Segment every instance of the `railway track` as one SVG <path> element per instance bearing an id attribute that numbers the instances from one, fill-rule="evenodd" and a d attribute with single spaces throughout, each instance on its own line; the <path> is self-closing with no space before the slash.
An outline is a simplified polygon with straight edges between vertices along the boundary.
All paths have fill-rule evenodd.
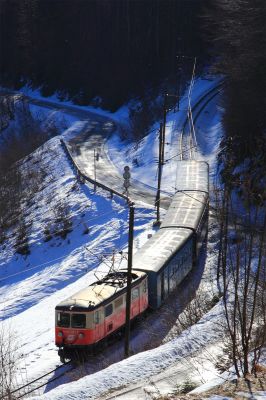
<path id="1" fill-rule="evenodd" d="M 57 380 L 76 368 L 76 367 L 71 364 L 71 361 L 69 361 L 33 380 L 11 391 L 7 391 L 5 395 L 1 397 L 0 396 L 0 400 L 7 400 L 11 398 L 20 399 L 29 395 L 33 393 L 43 387 Z M 55 373 L 60 370 L 64 367 L 66 367 L 69 366 L 69 368 L 61 373 L 47 380 L 45 378 L 53 373 Z M 36 385 L 37 386 L 32 387 L 32 385 Z"/>
<path id="2" fill-rule="evenodd" d="M 12 394 L 17 399 L 25 397 L 35 392 L 41 388 L 61 378 L 66 374 L 76 368 L 71 362 L 67 362 L 39 377 L 16 389 L 12 391 L 5 394 L 4 396 L 0 397 L 0 400 L 4 400 L 8 399 Z M 193 136 L 191 126 L 189 126 L 192 114 L 191 110 L 190 115 L 188 115 L 183 125 L 180 143 L 180 160 L 193 159 L 193 149 L 196 145 L 193 140 Z M 196 120 L 207 105 L 214 97 L 218 95 L 221 89 L 222 84 L 219 84 L 214 88 L 200 98 L 198 102 L 194 105 L 192 109 L 195 114 L 194 121 Z M 48 380 L 47 377 L 52 374 L 57 374 Z M 65 366 L 66 369 L 59 373 L 57 372 L 62 370 Z"/>
<path id="3" fill-rule="evenodd" d="M 206 93 L 189 109 L 185 120 L 182 127 L 181 132 L 179 143 L 179 151 L 180 155 L 179 159 L 180 161 L 190 159 L 194 159 L 197 151 L 197 147 L 196 136 L 194 126 L 195 122 L 208 104 L 211 101 L 218 95 L 219 95 L 225 82 L 221 82 Z"/>

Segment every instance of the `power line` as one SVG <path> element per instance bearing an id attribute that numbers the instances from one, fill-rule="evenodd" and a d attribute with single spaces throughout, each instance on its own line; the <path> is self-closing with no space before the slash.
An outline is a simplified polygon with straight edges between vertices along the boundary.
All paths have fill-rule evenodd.
<path id="1" fill-rule="evenodd" d="M 1 282 L 8 279 L 28 272 L 41 267 L 51 264 L 50 266 L 52 266 L 54 262 L 61 260 L 67 256 L 63 256 L 45 262 L 41 264 L 36 265 L 23 271 L 18 272 L 4 277 L 0 279 L 0 283 Z M 104 213 L 101 214 L 91 218 L 84 220 L 81 219 L 77 224 L 70 226 L 74 229 L 80 226 L 81 223 L 86 223 L 103 217 L 104 216 L 112 214 L 115 210 L 111 210 L 111 211 Z M 60 233 L 64 231 L 64 229 L 60 229 L 52 232 L 53 235 Z M 123 209 L 118 211 L 118 215 L 126 211 L 126 208 Z M 152 209 L 144 208 L 142 212 L 145 211 L 151 212 L 151 210 Z M 109 224 L 109 226 L 114 226 L 114 224 L 118 221 L 114 221 Z M 144 214 L 143 218 L 149 218 L 149 215 L 145 216 L 145 214 Z M 35 241 L 31 241 L 31 244 L 38 242 L 36 239 Z M 73 217 L 74 215 L 75 214 L 70 215 Z"/>
<path id="2" fill-rule="evenodd" d="M 193 146 L 192 146 L 173 156 L 172 156 L 166 160 L 165 159 L 165 163 L 166 163 L 173 159 L 174 158 L 175 158 L 182 155 L 182 154 L 187 152 L 196 147 L 198 146 L 195 145 Z"/>
<path id="3" fill-rule="evenodd" d="M 45 262 L 41 264 L 36 265 L 23 271 L 18 272 L 14 274 L 9 275 L 0 279 L 0 282 L 10 278 L 16 276 L 26 273 L 29 271 L 42 267 L 48 264 L 52 264 L 47 266 L 52 266 L 54 262 L 61 260 L 65 258 L 66 258 L 66 256 L 62 256 Z M 114 220 L 113 222 L 108 225 L 111 226 L 116 222 Z M 104 214 L 109 214 L 109 212 Z M 99 215 L 98 219 L 100 217 Z"/>
<path id="4" fill-rule="evenodd" d="M 48 266 L 52 266 L 54 262 L 64 259 L 67 256 L 62 256 L 45 262 L 41 264 L 36 265 L 30 268 L 28 268 L 23 271 L 18 272 L 4 277 L 0 279 L 0 283 L 1 282 L 8 279 L 13 277 L 16 276 L 27 273 L 27 272 L 47 265 Z M 96 218 L 100 218 L 103 215 L 107 215 L 113 212 L 113 211 L 109 212 L 108 212 L 96 217 L 85 221 L 83 222 L 87 222 L 92 220 Z M 113 221 L 109 223 L 109 226 L 113 227 L 116 222 L 117 224 L 117 221 Z M 120 212 L 120 213 L 126 211 L 126 209 L 121 211 Z M 152 210 L 146 209 L 142 210 L 144 211 L 147 210 L 151 211 Z M 89 249 L 85 246 L 87 250 Z M 76 225 L 76 227 L 78 226 L 80 225 Z M 97 255 L 94 256 L 98 257 Z M 61 231 L 56 231 L 59 232 Z"/>
<path id="5" fill-rule="evenodd" d="M 1 282 L 12 277 L 25 273 L 32 270 L 46 265 L 62 259 L 66 257 L 65 256 L 61 256 L 61 257 L 56 258 L 52 260 L 46 262 L 32 267 L 20 272 L 12 274 L 8 276 L 1 278 L 0 281 Z"/>
<path id="6" fill-rule="evenodd" d="M 92 221 L 96 219 L 102 218 L 104 216 L 111 214 L 115 212 L 116 211 L 112 210 L 105 213 L 102 213 L 96 216 L 85 220 L 81 219 L 75 224 L 70 227 L 72 230 L 80 226 L 82 222 L 84 224 L 88 222 Z M 49 234 L 57 236 L 56 235 L 65 231 L 64 227 L 63 229 L 54 230 Z M 40 240 L 31 240 L 30 244 L 33 244 L 38 242 Z M 127 209 L 122 209 L 124 210 L 119 210 L 117 211 L 119 215 L 120 214 L 122 213 Z M 71 218 L 75 217 L 75 214 L 71 214 L 66 217 L 68 218 L 72 217 Z M 63 221 L 62 222 L 63 224 Z"/>
<path id="7" fill-rule="evenodd" d="M 193 67 L 191 80 L 188 95 L 188 121 L 190 124 L 190 136 L 193 141 L 194 139 L 195 146 L 197 149 L 197 143 L 195 129 L 193 121 L 192 109 L 191 102 L 191 98 L 192 90 L 194 85 L 195 79 L 196 60 L 196 58 L 195 56 Z"/>

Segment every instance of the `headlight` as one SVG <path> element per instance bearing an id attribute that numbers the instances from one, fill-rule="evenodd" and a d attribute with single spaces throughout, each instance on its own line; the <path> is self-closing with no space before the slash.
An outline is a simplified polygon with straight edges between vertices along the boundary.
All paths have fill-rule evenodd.
<path id="1" fill-rule="evenodd" d="M 61 331 L 59 331 L 58 334 L 59 337 L 63 337 L 63 332 Z"/>
<path id="2" fill-rule="evenodd" d="M 84 338 L 84 334 L 83 333 L 79 333 L 78 338 L 79 336 L 79 340 L 80 339 Z"/>

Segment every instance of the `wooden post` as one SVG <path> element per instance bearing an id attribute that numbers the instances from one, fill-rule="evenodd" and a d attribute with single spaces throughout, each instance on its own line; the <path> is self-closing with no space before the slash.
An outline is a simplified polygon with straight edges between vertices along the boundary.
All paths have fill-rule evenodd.
<path id="1" fill-rule="evenodd" d="M 128 245 L 128 259 L 127 282 L 126 305 L 126 312 L 125 335 L 125 340 L 124 355 L 126 359 L 129 356 L 130 352 L 129 346 L 130 340 L 130 319 L 131 301 L 131 297 L 132 269 L 133 242 L 134 224 L 134 203 L 130 203 L 129 206 L 129 222 Z"/>

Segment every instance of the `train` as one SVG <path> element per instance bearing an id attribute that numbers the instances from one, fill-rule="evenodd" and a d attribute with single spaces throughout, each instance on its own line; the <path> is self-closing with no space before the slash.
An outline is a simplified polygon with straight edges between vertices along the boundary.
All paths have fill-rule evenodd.
<path id="1" fill-rule="evenodd" d="M 176 289 L 196 264 L 207 236 L 208 228 L 209 186 L 209 166 L 205 161 L 186 160 L 178 162 L 177 170 L 176 191 L 159 229 L 133 256 L 130 318 L 134 319 L 141 315 L 148 309 L 158 309 Z M 104 341 L 111 335 L 122 330 L 125 324 L 126 309 L 127 271 L 122 269 L 120 271 L 112 272 L 64 300 L 55 307 L 55 341 L 61 361 L 64 361 L 67 353 L 77 349 L 92 349 Z"/>

